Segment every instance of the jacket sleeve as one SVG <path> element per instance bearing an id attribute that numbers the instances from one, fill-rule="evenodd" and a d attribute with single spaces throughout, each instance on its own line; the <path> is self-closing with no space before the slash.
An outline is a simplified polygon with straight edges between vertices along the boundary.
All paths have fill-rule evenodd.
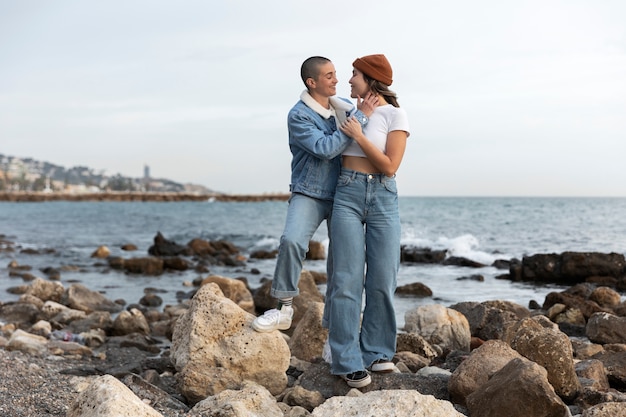
<path id="1" fill-rule="evenodd" d="M 315 120 L 306 113 L 299 111 L 289 112 L 288 121 L 290 146 L 296 146 L 313 155 L 319 158 L 329 160 L 339 156 L 346 148 L 351 143 L 352 139 L 338 130 L 328 136 L 323 129 L 319 127 Z"/>

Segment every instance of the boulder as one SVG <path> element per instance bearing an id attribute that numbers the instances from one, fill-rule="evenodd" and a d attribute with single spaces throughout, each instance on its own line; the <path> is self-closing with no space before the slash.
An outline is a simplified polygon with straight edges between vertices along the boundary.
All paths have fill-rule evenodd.
<path id="1" fill-rule="evenodd" d="M 567 406 L 555 392 L 548 380 L 545 368 L 529 360 L 522 358 L 517 358 L 512 360 L 466 398 L 467 407 L 471 416 L 490 417 L 563 417 L 571 415 Z"/>
<path id="2" fill-rule="evenodd" d="M 322 260 L 326 259 L 326 254 L 324 245 L 320 242 L 311 240 L 309 243 L 309 247 L 306 256 L 306 260 Z"/>
<path id="3" fill-rule="evenodd" d="M 113 417 L 122 416 L 145 417 L 162 417 L 161 414 L 146 404 L 131 391 L 127 386 L 111 375 L 105 375 L 95 378 L 92 383 L 83 391 L 76 398 L 71 404 L 67 412 L 67 417 Z"/>
<path id="4" fill-rule="evenodd" d="M 283 417 L 283 414 L 276 401 L 269 391 L 262 386 L 256 383 L 248 381 L 244 381 L 241 385 L 240 389 L 229 389 L 208 397 L 197 403 L 186 416 L 193 417 L 214 416 L 227 417 L 243 417 L 252 416 L 275 417 Z"/>
<path id="5" fill-rule="evenodd" d="M 191 403 L 196 403 L 210 395 L 215 395 L 226 389 L 239 389 L 242 380 L 249 380 L 264 386 L 275 396 L 283 391 L 287 383 L 286 371 L 289 367 L 290 351 L 281 332 L 259 333 L 253 330 L 251 326 L 254 316 L 244 311 L 231 300 L 225 297 L 217 284 L 211 283 L 201 287 L 191 301 L 189 308 L 176 322 L 174 329 L 170 355 L 173 364 L 178 372 L 176 376 L 182 393 Z"/>
<path id="6" fill-rule="evenodd" d="M 123 311 L 119 313 L 113 322 L 112 335 L 118 336 L 123 335 L 128 335 L 134 333 L 138 333 L 144 335 L 150 335 L 150 327 L 145 317 L 141 311 L 133 307 L 130 311 Z"/>
<path id="7" fill-rule="evenodd" d="M 608 402 L 606 403 L 598 404 L 583 411 L 582 417 L 626 417 L 626 403 L 622 402 Z"/>
<path id="8" fill-rule="evenodd" d="M 404 351 L 416 354 L 428 360 L 434 360 L 441 352 L 432 346 L 425 338 L 418 334 L 414 333 L 401 333 L 397 335 L 396 352 L 404 352 Z"/>
<path id="9" fill-rule="evenodd" d="M 22 352 L 37 356 L 43 356 L 47 351 L 47 339 L 44 337 L 29 333 L 19 329 L 12 333 L 12 334 L 8 341 L 6 348 L 8 351 L 18 350 Z"/>
<path id="10" fill-rule="evenodd" d="M 451 400 L 457 404 L 466 405 L 466 398 L 488 381 L 491 377 L 505 366 L 513 359 L 523 357 L 519 353 L 512 349 L 508 344 L 503 341 L 497 340 L 490 340 L 471 352 L 468 358 L 461 362 L 452 374 L 448 386 Z"/>
<path id="11" fill-rule="evenodd" d="M 526 281 L 538 281 L 550 283 L 571 284 L 583 282 L 590 277 L 612 277 L 621 278 L 626 270 L 626 260 L 623 254 L 614 253 L 580 252 L 565 252 L 561 254 L 537 254 L 522 258 L 522 269 L 520 279 Z"/>
<path id="12" fill-rule="evenodd" d="M 587 337 L 593 342 L 603 344 L 610 344 L 615 343 L 626 344 L 626 317 L 620 317 L 607 313 L 594 313 L 589 319 L 586 328 Z"/>
<path id="13" fill-rule="evenodd" d="M 401 248 L 401 262 L 412 263 L 434 263 L 438 264 L 443 262 L 447 255 L 447 250 L 432 250 L 429 248 L 422 248 L 411 246 L 402 245 Z"/>
<path id="14" fill-rule="evenodd" d="M 111 253 L 109 248 L 106 246 L 102 245 L 97 248 L 91 255 L 92 258 L 96 258 L 103 259 L 109 257 Z"/>
<path id="15" fill-rule="evenodd" d="M 600 307 L 613 309 L 618 306 L 621 302 L 621 298 L 620 294 L 616 291 L 608 287 L 603 286 L 597 288 L 593 290 L 589 297 L 590 300 L 596 302 Z"/>
<path id="16" fill-rule="evenodd" d="M 464 415 L 455 410 L 450 402 L 437 399 L 430 395 L 423 395 L 416 391 L 408 390 L 388 390 L 384 391 L 372 391 L 361 395 L 347 396 L 339 396 L 331 398 L 315 409 L 311 415 L 315 417 L 375 416 L 414 417 L 464 417 Z"/>
<path id="17" fill-rule="evenodd" d="M 422 283 L 416 282 L 417 283 L 412 283 L 401 286 L 396 289 L 396 295 L 410 296 L 423 297 L 431 297 L 433 294 L 432 290 L 429 287 Z"/>
<path id="18" fill-rule="evenodd" d="M 322 356 L 322 350 L 325 342 L 328 336 L 328 330 L 322 327 L 322 319 L 324 308 L 324 303 L 317 302 L 315 303 L 310 303 L 308 308 L 300 322 L 294 331 L 288 343 L 292 355 L 300 359 L 311 362 L 316 358 Z"/>
<path id="19" fill-rule="evenodd" d="M 87 313 L 91 313 L 97 311 L 104 311 L 112 313 L 116 313 L 122 310 L 122 306 L 108 299 L 100 293 L 89 289 L 81 284 L 72 284 L 64 293 L 61 302 L 63 304 L 70 308 L 83 311 Z"/>
<path id="20" fill-rule="evenodd" d="M 151 255 L 158 257 L 176 256 L 180 255 L 187 256 L 191 256 L 193 253 L 190 247 L 183 245 L 178 244 L 165 238 L 161 233 L 162 232 L 157 232 L 157 234 L 154 238 L 154 242 L 152 246 L 149 247 L 148 252 Z"/>
<path id="21" fill-rule="evenodd" d="M 405 313 L 405 331 L 418 334 L 425 338 L 431 345 L 437 345 L 444 350 L 460 350 L 469 351 L 471 335 L 469 324 L 465 316 L 458 311 L 439 305 L 427 305 L 418 307 Z"/>
<path id="22" fill-rule="evenodd" d="M 57 281 L 47 281 L 40 278 L 36 278 L 30 285 L 26 293 L 27 294 L 34 296 L 44 301 L 54 301 L 58 302 L 62 299 L 65 289 L 61 283 Z"/>
<path id="23" fill-rule="evenodd" d="M 245 283 L 240 280 L 214 275 L 212 275 L 202 280 L 201 285 L 205 285 L 212 282 L 218 285 L 225 296 L 233 301 L 242 309 L 252 314 L 255 314 L 255 307 L 252 295 Z"/>
<path id="24" fill-rule="evenodd" d="M 509 327 L 521 319 L 530 315 L 530 311 L 522 306 L 511 302 L 498 301 L 489 301 L 480 303 L 474 302 L 464 302 L 455 304 L 449 307 L 458 311 L 466 317 L 470 326 L 471 335 L 482 340 L 499 339 L 503 339 Z"/>
<path id="25" fill-rule="evenodd" d="M 544 316 L 535 316 L 521 321 L 511 340 L 511 347 L 528 359 L 544 367 L 547 371 L 548 379 L 554 390 L 560 397 L 567 401 L 573 400 L 580 393 L 581 388 L 574 366 L 572 345 L 567 335 L 555 328 L 551 322 Z"/>

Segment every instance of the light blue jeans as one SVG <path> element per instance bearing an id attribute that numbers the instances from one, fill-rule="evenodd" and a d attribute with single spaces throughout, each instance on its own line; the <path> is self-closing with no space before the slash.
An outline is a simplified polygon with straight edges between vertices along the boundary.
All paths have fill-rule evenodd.
<path id="1" fill-rule="evenodd" d="M 395 179 L 381 174 L 365 174 L 342 168 L 335 196 L 331 225 L 333 272 L 326 298 L 329 315 L 329 340 L 332 356 L 331 373 L 340 375 L 366 369 L 377 359 L 391 360 L 395 354 L 397 329 L 393 301 L 400 262 L 400 224 L 396 183 Z M 365 303 L 361 320 L 363 301 L 363 291 L 365 291 Z"/>
<path id="2" fill-rule="evenodd" d="M 293 193 L 290 198 L 284 230 L 280 240 L 279 248 L 270 295 L 275 298 L 282 298 L 293 297 L 299 294 L 298 284 L 304 261 L 309 247 L 309 243 L 317 229 L 326 218 L 329 229 L 333 201 L 313 198 L 299 193 Z M 330 278 L 332 272 L 332 264 L 329 244 L 329 255 L 327 259 L 327 274 Z M 328 233 L 330 235 L 330 228 Z"/>

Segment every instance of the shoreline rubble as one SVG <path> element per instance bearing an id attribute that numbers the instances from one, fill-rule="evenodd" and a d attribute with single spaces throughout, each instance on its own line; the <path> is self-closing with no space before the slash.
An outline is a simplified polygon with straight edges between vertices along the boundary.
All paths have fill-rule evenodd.
<path id="1" fill-rule="evenodd" d="M 477 416 L 545 416 L 616 417 L 626 415 L 626 301 L 622 301 L 626 274 L 624 255 L 568 252 L 561 254 L 539 254 L 509 263 L 509 279 L 568 282 L 571 288 L 549 294 L 542 305 L 524 306 L 502 300 L 482 302 L 465 301 L 448 307 L 438 304 L 416 308 L 405 315 L 406 325 L 398 335 L 394 373 L 372 375 L 372 384 L 359 390 L 348 388 L 341 378 L 331 375 L 329 366 L 321 357 L 327 331 L 320 326 L 324 299 L 317 286 L 325 282 L 325 275 L 304 270 L 299 283 L 301 295 L 294 300 L 295 316 L 291 330 L 261 335 L 249 327 L 254 317 L 273 305 L 267 280 L 257 289 L 250 289 L 245 281 L 236 278 L 210 275 L 195 283 L 193 295 L 177 304 L 162 306 L 149 296 L 125 305 L 113 301 L 77 282 L 62 285 L 59 276 L 24 280 L 15 290 L 21 295 L 17 302 L 0 302 L 0 362 L 7 371 L 0 382 L 0 413 L 4 416 L 39 415 L 79 417 L 124 415 L 166 417 L 211 415 L 240 416 L 234 410 L 271 417 L 355 415 L 394 406 L 395 416 L 426 415 L 430 417 Z M 146 260 L 160 260 L 160 266 L 178 256 L 192 267 L 194 259 L 217 262 L 217 255 L 235 258 L 234 267 L 244 261 L 228 242 L 208 242 L 198 239 L 181 246 L 158 234 Z M 107 260 L 112 267 L 128 268 L 128 260 L 110 257 L 105 250 L 96 250 L 93 257 Z M 154 268 L 151 262 L 143 269 L 134 265 L 127 273 L 149 274 Z M 405 248 L 415 263 L 420 251 Z M 13 263 L 6 268 L 21 273 L 23 266 Z M 57 340 L 59 330 L 75 341 Z"/>

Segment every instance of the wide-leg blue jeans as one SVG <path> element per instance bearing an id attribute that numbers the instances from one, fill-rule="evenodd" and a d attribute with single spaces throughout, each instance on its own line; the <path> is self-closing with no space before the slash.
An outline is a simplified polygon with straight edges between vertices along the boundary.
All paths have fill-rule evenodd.
<path id="1" fill-rule="evenodd" d="M 340 375 L 366 369 L 377 359 L 391 360 L 395 354 L 397 329 L 393 301 L 400 262 L 400 225 L 396 179 L 379 174 L 365 174 L 342 168 L 337 187 L 331 220 L 331 231 L 333 270 L 326 301 L 329 305 L 329 339 L 332 356 L 331 373 Z M 365 292 L 365 302 L 363 308 L 363 292 Z"/>
<path id="2" fill-rule="evenodd" d="M 270 295 L 275 298 L 282 298 L 293 297 L 299 295 L 298 283 L 310 241 L 323 220 L 328 220 L 332 213 L 332 201 L 313 198 L 295 192 L 290 198 L 284 230 L 280 240 L 279 248 Z M 329 256 L 327 257 L 328 269 L 327 273 L 330 278 L 332 271 L 332 260 L 329 247 Z M 330 228 L 329 220 L 326 226 Z"/>

